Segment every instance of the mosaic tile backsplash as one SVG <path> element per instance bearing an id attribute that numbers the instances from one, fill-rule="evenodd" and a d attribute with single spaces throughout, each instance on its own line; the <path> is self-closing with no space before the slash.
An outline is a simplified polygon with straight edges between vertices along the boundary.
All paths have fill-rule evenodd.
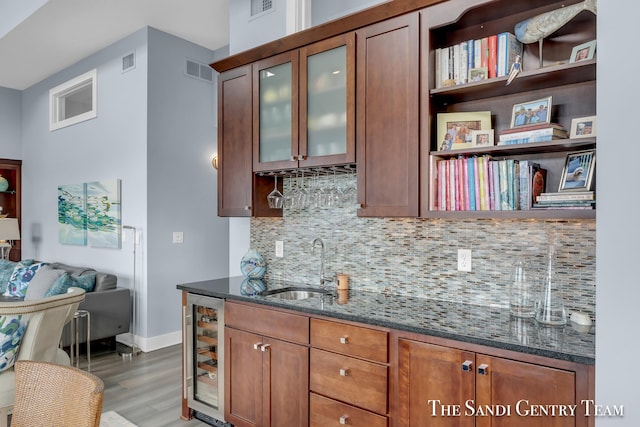
<path id="1" fill-rule="evenodd" d="M 319 236 L 324 241 L 327 276 L 334 277 L 338 273 L 349 274 L 351 289 L 392 292 L 404 295 L 487 306 L 508 307 L 508 286 L 515 262 L 520 259 L 528 260 L 540 277 L 546 268 L 549 242 L 554 242 L 556 248 L 555 269 L 557 280 L 561 285 L 567 310 L 589 313 L 595 321 L 595 250 L 596 220 L 554 221 L 522 220 L 455 220 L 400 218 L 358 218 L 354 199 L 342 198 L 330 207 L 315 207 L 313 203 L 305 203 L 303 207 L 284 207 L 283 218 L 251 218 L 251 247 L 259 252 L 267 262 L 266 280 L 273 282 L 283 281 L 318 285 L 320 272 L 320 246 L 312 253 L 312 241 Z M 317 177 L 304 186 L 328 189 L 338 187 L 342 191 L 355 186 L 355 175 Z M 457 252 L 459 248 L 472 250 L 472 272 L 457 272 Z M 284 184 L 285 197 L 300 185 L 300 178 L 286 178 Z M 284 240 L 284 258 L 275 258 L 275 240 Z"/>

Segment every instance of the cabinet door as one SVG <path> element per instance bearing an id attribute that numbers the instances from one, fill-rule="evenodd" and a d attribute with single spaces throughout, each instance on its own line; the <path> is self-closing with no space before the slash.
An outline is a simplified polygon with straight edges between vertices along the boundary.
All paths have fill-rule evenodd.
<path id="1" fill-rule="evenodd" d="M 231 328 L 225 328 L 225 419 L 237 427 L 248 427 L 262 425 L 262 352 L 254 348 L 254 344 L 263 344 L 260 336 Z"/>
<path id="2" fill-rule="evenodd" d="M 358 201 L 361 205 L 358 216 L 417 216 L 419 208 L 419 134 L 419 56 L 418 13 L 411 13 L 364 28 L 356 32 L 357 42 L 356 142 L 358 178 Z"/>
<path id="3" fill-rule="evenodd" d="M 220 74 L 218 81 L 218 103 L 219 107 L 218 124 L 218 156 L 219 160 L 218 175 L 218 215 L 239 217 L 251 215 L 252 195 L 252 116 L 252 93 L 251 66 L 246 66 Z"/>
<path id="4" fill-rule="evenodd" d="M 262 171 L 297 167 L 298 145 L 298 50 L 277 55 L 257 62 L 253 64 L 253 82 L 254 86 L 253 113 L 254 142 L 253 165 L 254 171 Z"/>
<path id="5" fill-rule="evenodd" d="M 485 375 L 477 374 L 476 379 L 476 404 L 493 406 L 500 405 L 510 406 L 512 416 L 476 417 L 478 427 L 489 426 L 493 427 L 508 426 L 542 426 L 547 427 L 576 426 L 576 419 L 571 416 L 528 416 L 537 404 L 546 408 L 550 405 L 575 405 L 575 373 L 537 365 L 478 354 L 476 358 L 477 366 L 486 365 Z M 578 403 L 577 412 L 582 409 Z"/>
<path id="6" fill-rule="evenodd" d="M 307 427 L 309 418 L 309 406 L 308 402 L 309 384 L 309 349 L 303 346 L 269 338 L 265 338 L 266 347 L 263 353 L 263 425 L 274 427 L 287 427 L 292 426 Z"/>
<path id="7" fill-rule="evenodd" d="M 312 166 L 351 163 L 355 160 L 355 33 L 349 33 L 313 44 L 300 49 L 300 127 L 299 166 Z"/>
<path id="8" fill-rule="evenodd" d="M 450 348 L 407 340 L 399 339 L 398 377 L 398 423 L 398 427 L 451 426 L 474 426 L 476 420 L 471 416 L 464 416 L 465 402 L 474 399 L 475 380 L 474 369 L 474 354 Z M 444 405 L 457 405 L 461 416 L 456 416 L 453 408 Z"/>

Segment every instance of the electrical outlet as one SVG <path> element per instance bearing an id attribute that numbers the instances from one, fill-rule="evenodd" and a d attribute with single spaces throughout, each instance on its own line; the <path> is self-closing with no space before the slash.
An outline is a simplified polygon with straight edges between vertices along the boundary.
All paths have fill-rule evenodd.
<path id="1" fill-rule="evenodd" d="M 472 270 L 472 254 L 470 249 L 458 249 L 458 271 L 471 272 Z"/>
<path id="2" fill-rule="evenodd" d="M 283 257 L 284 246 L 283 241 L 275 241 L 275 256 L 278 257 Z"/>
<path id="3" fill-rule="evenodd" d="M 173 243 L 176 244 L 182 244 L 183 242 L 183 232 L 173 232 Z"/>

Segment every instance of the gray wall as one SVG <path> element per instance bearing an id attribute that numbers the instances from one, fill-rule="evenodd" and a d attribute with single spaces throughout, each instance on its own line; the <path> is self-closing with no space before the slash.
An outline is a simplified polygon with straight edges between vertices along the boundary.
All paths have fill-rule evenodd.
<path id="1" fill-rule="evenodd" d="M 235 54 L 266 43 L 273 40 L 286 36 L 286 0 L 273 0 L 274 6 L 273 10 L 252 18 L 251 15 L 251 0 L 231 0 L 229 5 L 230 23 L 229 29 L 230 33 L 230 53 Z"/>
<path id="2" fill-rule="evenodd" d="M 387 0 L 312 0 L 311 5 L 311 20 L 313 26 L 321 24 L 331 20 L 337 19 L 345 15 L 350 14 L 386 1 Z"/>
<path id="3" fill-rule="evenodd" d="M 137 227 L 139 239 L 136 249 L 136 286 L 138 294 L 138 328 L 136 333 L 141 348 L 148 350 L 180 342 L 180 293 L 175 286 L 180 282 L 225 276 L 228 272 L 227 244 L 228 240 L 226 220 L 215 217 L 216 174 L 210 163 L 216 147 L 214 86 L 184 75 L 185 57 L 207 64 L 214 60 L 214 52 L 151 28 L 145 28 L 31 87 L 22 92 L 23 215 L 23 256 L 87 266 L 117 274 L 120 286 L 133 287 L 133 237 L 129 231 L 123 232 L 126 238 L 120 250 L 60 245 L 57 234 L 57 185 L 116 178 L 122 179 L 122 224 Z M 52 132 L 48 130 L 48 96 L 50 88 L 97 67 L 98 73 L 98 118 Z M 136 67 L 124 74 L 121 70 L 121 58 L 133 51 L 136 55 Z M 184 245 L 172 245 L 172 231 L 184 231 Z"/>
<path id="4" fill-rule="evenodd" d="M 0 87 L 0 158 L 18 159 L 22 159 L 22 93 L 17 90 Z"/>
<path id="5" fill-rule="evenodd" d="M 640 230 L 638 226 L 639 198 L 635 189 L 637 162 L 633 154 L 637 151 L 637 140 L 628 137 L 626 123 L 637 123 L 638 119 L 633 95 L 640 93 L 640 84 L 637 79 L 621 77 L 621 58 L 624 58 L 624 68 L 634 70 L 640 68 L 640 60 L 637 55 L 629 55 L 632 41 L 628 36 L 628 29 L 636 27 L 640 4 L 635 0 L 620 0 L 614 3 L 599 1 L 597 54 L 598 58 L 598 143 L 600 147 L 597 154 L 598 187 L 597 238 L 596 254 L 597 258 L 596 278 L 598 285 L 596 299 L 598 313 L 596 351 L 596 401 L 601 404 L 625 405 L 625 416 L 623 420 L 602 417 L 597 420 L 597 426 L 640 425 L 640 371 L 633 365 L 639 348 L 637 337 L 638 305 L 640 298 L 640 281 L 638 273 Z"/>
<path id="6" fill-rule="evenodd" d="M 174 286 L 179 283 L 222 277 L 228 275 L 228 219 L 217 217 L 217 173 L 210 162 L 217 149 L 217 137 L 214 84 L 185 75 L 185 58 L 205 64 L 213 62 L 215 52 L 151 28 L 149 32 L 148 115 L 147 171 L 148 185 L 148 230 L 147 234 L 148 252 L 148 285 L 146 303 L 149 307 L 146 336 L 155 336 L 175 331 L 180 324 L 180 295 Z M 173 231 L 184 232 L 184 244 L 172 244 Z"/>

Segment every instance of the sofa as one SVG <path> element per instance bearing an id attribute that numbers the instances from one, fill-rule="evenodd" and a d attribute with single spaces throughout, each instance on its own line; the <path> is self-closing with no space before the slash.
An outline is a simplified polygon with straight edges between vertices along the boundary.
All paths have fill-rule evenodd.
<path id="1" fill-rule="evenodd" d="M 84 301 L 79 305 L 78 309 L 86 310 L 90 313 L 91 321 L 90 337 L 92 342 L 97 341 L 109 340 L 111 345 L 115 345 L 115 335 L 127 333 L 130 331 L 131 312 L 131 297 L 129 288 L 117 287 L 117 276 L 112 274 L 98 271 L 92 268 L 75 266 L 57 262 L 47 263 L 37 263 L 32 260 L 24 260 L 13 264 L 14 268 L 19 265 L 43 264 L 47 266 L 34 273 L 31 286 L 36 286 L 36 280 L 47 274 L 51 279 L 65 273 L 78 283 L 73 285 L 83 288 L 86 292 Z M 0 264 L 0 294 L 7 294 L 7 282 L 11 266 L 10 261 L 2 260 Z M 68 323 L 62 333 L 62 345 L 65 347 L 70 345 L 70 327 Z M 83 344 L 86 340 L 86 327 L 84 322 L 80 322 L 79 342 Z M 82 285 L 86 278 L 91 278 L 91 284 L 95 275 L 95 284 L 87 288 Z M 29 299 L 29 288 L 27 287 L 25 299 Z"/>

